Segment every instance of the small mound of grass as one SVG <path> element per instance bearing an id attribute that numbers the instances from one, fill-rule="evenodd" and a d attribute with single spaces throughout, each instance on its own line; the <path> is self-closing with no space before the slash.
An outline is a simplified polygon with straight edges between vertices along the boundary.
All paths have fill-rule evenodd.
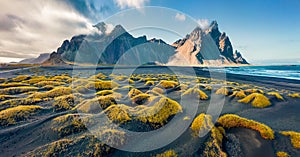
<path id="1" fill-rule="evenodd" d="M 280 132 L 280 133 L 285 136 L 289 136 L 292 144 L 294 148 L 300 149 L 300 134 L 299 132 L 289 131 L 284 131 Z"/>
<path id="2" fill-rule="evenodd" d="M 150 90 L 153 92 L 157 92 L 155 93 L 163 94 L 165 92 L 164 89 L 162 89 L 158 87 L 155 87 Z"/>
<path id="3" fill-rule="evenodd" d="M 136 104 L 140 105 L 147 104 L 153 100 L 152 96 L 148 94 L 141 94 L 137 95 L 131 98 L 132 102 L 134 103 L 132 104 Z"/>
<path id="4" fill-rule="evenodd" d="M 210 115 L 206 115 L 203 113 L 199 115 L 194 119 L 194 121 L 192 123 L 191 127 L 190 127 L 193 131 L 194 132 L 194 136 L 198 136 L 202 134 L 206 131 L 210 130 L 215 125 L 212 122 L 212 117 Z"/>
<path id="5" fill-rule="evenodd" d="M 140 94 L 142 94 L 144 93 L 137 89 L 133 88 L 132 88 L 128 93 L 128 97 L 130 97 L 131 98 Z"/>
<path id="6" fill-rule="evenodd" d="M 39 82 L 35 84 L 34 85 L 38 87 L 42 87 L 48 85 L 56 86 L 65 85 L 66 83 L 65 82 L 53 81 L 43 81 Z"/>
<path id="7" fill-rule="evenodd" d="M 296 98 L 300 98 L 300 93 L 292 93 L 288 94 L 289 97 Z"/>
<path id="8" fill-rule="evenodd" d="M 42 99 L 53 98 L 61 96 L 68 95 L 72 93 L 72 89 L 69 87 L 57 87 L 49 91 L 45 92 L 38 92 L 33 94 L 28 97 L 32 98 L 37 98 Z"/>
<path id="9" fill-rule="evenodd" d="M 11 79 L 16 82 L 20 82 L 26 80 L 27 80 L 31 77 L 28 75 L 20 75 L 14 78 Z"/>
<path id="10" fill-rule="evenodd" d="M 79 115 L 72 114 L 69 114 L 65 115 L 58 117 L 54 119 L 53 120 L 51 124 L 51 129 L 57 133 L 60 137 L 64 137 L 68 135 L 75 134 L 73 133 L 78 133 L 86 130 L 86 128 Z"/>
<path id="11" fill-rule="evenodd" d="M 70 138 L 71 139 L 61 139 L 43 146 L 39 147 L 25 155 L 26 156 L 34 157 L 39 156 L 51 157 L 58 156 L 79 157 L 88 156 L 93 156 L 97 157 L 108 156 L 112 153 L 113 149 L 108 146 L 100 141 L 95 136 L 89 135 L 82 135 L 82 136 Z"/>
<path id="12" fill-rule="evenodd" d="M 173 150 L 168 150 L 160 154 L 158 154 L 154 157 L 178 157 L 178 154 Z"/>
<path id="13" fill-rule="evenodd" d="M 243 103 L 250 103 L 248 102 L 252 101 L 252 105 L 253 107 L 262 108 L 267 107 L 271 105 L 271 103 L 267 97 L 262 94 L 258 93 L 253 93 L 240 100 L 238 100 L 238 102 Z"/>
<path id="14" fill-rule="evenodd" d="M 10 83 L 6 83 L 0 84 L 0 88 L 17 87 L 24 86 L 30 86 L 30 84 L 17 82 L 12 82 Z"/>
<path id="15" fill-rule="evenodd" d="M 244 98 L 247 96 L 243 90 L 237 90 L 239 91 L 235 91 L 229 96 L 231 97 Z"/>
<path id="16" fill-rule="evenodd" d="M 119 105 L 113 105 L 109 106 L 105 111 L 104 109 L 104 112 L 107 116 L 108 117 L 114 122 L 118 123 L 122 123 L 121 124 L 126 122 L 132 120 L 132 119 L 128 113 L 127 111 L 129 107 L 125 105 L 121 104 L 117 104 Z"/>
<path id="17" fill-rule="evenodd" d="M 174 81 L 161 80 L 158 84 L 158 85 L 156 86 L 161 87 L 165 89 L 175 88 L 175 87 L 179 85 L 179 83 Z"/>
<path id="18" fill-rule="evenodd" d="M 148 81 L 143 85 L 146 86 L 154 86 L 155 84 L 155 82 L 153 81 Z"/>
<path id="19" fill-rule="evenodd" d="M 264 139 L 272 140 L 276 137 L 274 135 L 274 131 L 269 127 L 261 123 L 251 120 L 246 119 L 233 114 L 227 114 L 225 115 L 224 115 L 218 119 L 218 123 L 220 123 L 223 127 L 228 128 L 241 127 L 250 129 L 258 131 L 260 134 Z"/>
<path id="20" fill-rule="evenodd" d="M 218 89 L 215 93 L 219 95 L 225 95 L 225 96 L 229 95 L 229 89 L 228 91 L 227 87 L 222 87 Z"/>
<path id="21" fill-rule="evenodd" d="M 0 102 L 0 110 L 6 109 L 10 107 L 14 107 L 20 105 L 31 105 L 42 102 L 44 100 L 37 98 L 16 98 L 18 99 L 13 99 L 7 100 Z"/>
<path id="22" fill-rule="evenodd" d="M 97 81 L 95 82 L 91 82 L 86 85 L 87 88 L 89 89 L 104 90 L 110 90 L 116 87 L 117 87 L 121 86 L 117 83 L 113 81 Z"/>
<path id="23" fill-rule="evenodd" d="M 25 86 L 23 87 L 11 87 L 3 89 L 0 89 L 0 94 L 4 94 L 13 95 L 23 93 L 35 91 L 36 91 L 40 90 L 36 87 Z"/>
<path id="24" fill-rule="evenodd" d="M 114 93 L 113 90 L 104 90 L 97 92 L 96 95 L 105 96 L 105 95 L 109 95 Z"/>
<path id="25" fill-rule="evenodd" d="M 110 95 L 106 96 L 101 96 L 91 99 L 83 101 L 83 102 L 73 109 L 77 109 L 79 111 L 86 113 L 98 113 L 103 110 L 112 105 L 113 105 L 117 104 L 114 97 Z"/>
<path id="26" fill-rule="evenodd" d="M 0 83 L 3 83 L 7 81 L 7 79 L 5 78 L 0 78 Z"/>
<path id="27" fill-rule="evenodd" d="M 246 94 L 247 93 L 257 93 L 264 94 L 264 91 L 260 89 L 252 88 L 253 89 L 248 89 L 244 90 Z"/>
<path id="28" fill-rule="evenodd" d="M 202 100 L 207 100 L 208 98 L 208 97 L 205 92 L 204 92 L 201 90 L 197 88 L 191 88 L 187 90 L 182 94 L 182 97 L 186 96 L 190 96 L 195 97 Z"/>
<path id="29" fill-rule="evenodd" d="M 274 96 L 279 100 L 284 100 L 284 98 L 277 92 L 268 92 L 267 95 L 271 95 Z"/>
<path id="30" fill-rule="evenodd" d="M 11 99 L 17 98 L 17 97 L 10 95 L 0 95 L 0 101 L 3 101 Z"/>
<path id="31" fill-rule="evenodd" d="M 33 106 L 21 106 L 23 105 L 11 108 L 10 108 L 0 111 L 0 125 L 3 126 L 8 126 L 16 124 L 18 122 L 27 120 L 30 116 L 32 116 L 36 114 L 43 109 L 41 106 L 31 105 Z"/>
<path id="32" fill-rule="evenodd" d="M 70 95 L 61 96 L 54 98 L 54 101 L 52 105 L 54 110 L 57 111 L 64 111 L 72 109 L 74 106 L 80 102 L 80 101 L 81 100 L 72 94 L 68 94 Z"/>
<path id="33" fill-rule="evenodd" d="M 278 152 L 276 154 L 277 157 L 289 157 L 291 156 L 287 153 L 282 151 Z"/>
<path id="34" fill-rule="evenodd" d="M 28 80 L 26 80 L 22 81 L 22 82 L 30 84 L 35 84 L 39 82 L 47 80 L 48 79 L 44 76 L 33 76 Z"/>
<path id="35" fill-rule="evenodd" d="M 213 127 L 211 130 L 211 136 L 208 142 L 206 142 L 206 146 L 203 152 L 204 156 L 210 156 L 227 157 L 227 154 L 222 150 L 222 146 L 223 138 L 225 135 L 224 129 L 221 127 Z"/>

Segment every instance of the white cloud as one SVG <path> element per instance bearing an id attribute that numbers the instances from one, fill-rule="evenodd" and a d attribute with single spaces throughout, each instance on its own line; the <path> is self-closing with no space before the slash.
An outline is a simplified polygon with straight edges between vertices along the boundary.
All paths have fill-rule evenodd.
<path id="1" fill-rule="evenodd" d="M 119 7 L 122 9 L 129 8 L 140 8 L 144 6 L 148 1 L 149 3 L 149 0 L 114 0 L 115 2 L 118 6 Z"/>
<path id="2" fill-rule="evenodd" d="M 186 20 L 186 16 L 183 14 L 178 13 L 175 15 L 175 19 L 181 21 L 185 21 Z"/>
<path id="3" fill-rule="evenodd" d="M 41 1 L 31 0 L 22 1 L 16 0 L 12 0 L 8 1 L 2 1 L 0 8 L 0 52 L 6 52 L 6 54 L 0 56 L 1 57 L 13 56 L 18 55 L 18 59 L 20 55 L 25 58 L 38 56 L 41 53 L 50 53 L 60 46 L 63 40 L 68 39 L 74 35 L 87 33 L 91 31 L 92 25 L 87 18 L 84 17 L 74 9 L 66 4 L 64 1 L 56 0 L 45 0 Z M 9 54 L 10 52 L 14 53 Z"/>
<path id="4" fill-rule="evenodd" d="M 208 19 L 200 19 L 198 20 L 197 21 L 197 22 L 200 28 L 204 30 L 208 28 L 209 28 L 210 23 Z"/>

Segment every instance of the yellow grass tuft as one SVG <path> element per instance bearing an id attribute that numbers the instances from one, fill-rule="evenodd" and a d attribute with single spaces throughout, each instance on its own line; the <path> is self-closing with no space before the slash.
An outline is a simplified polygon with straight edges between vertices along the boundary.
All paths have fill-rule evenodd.
<path id="1" fill-rule="evenodd" d="M 38 92 L 33 94 L 28 97 L 32 98 L 37 98 L 41 99 L 54 98 L 59 96 L 68 95 L 72 93 L 72 89 L 68 87 L 57 87 L 49 91 L 45 92 Z"/>
<path id="2" fill-rule="evenodd" d="M 38 87 L 42 87 L 48 85 L 56 86 L 65 85 L 66 83 L 65 82 L 53 81 L 43 81 L 39 82 L 35 84 L 34 85 Z"/>
<path id="3" fill-rule="evenodd" d="M 237 90 L 239 91 L 235 91 L 229 96 L 232 97 L 245 98 L 246 96 L 245 92 L 242 90 Z"/>
<path id="4" fill-rule="evenodd" d="M 168 89 L 173 88 L 179 85 L 179 83 L 174 81 L 161 80 L 158 84 L 158 85 L 156 86 L 161 87 L 165 89 Z"/>
<path id="5" fill-rule="evenodd" d="M 264 91 L 260 89 L 252 88 L 253 89 L 248 89 L 244 90 L 246 94 L 247 93 L 259 93 L 264 94 Z"/>
<path id="6" fill-rule="evenodd" d="M 133 88 L 128 92 L 128 97 L 132 98 L 133 97 L 143 93 L 143 92 L 140 91 L 140 90 Z"/>
<path id="7" fill-rule="evenodd" d="M 105 95 L 109 95 L 114 93 L 113 90 L 104 90 L 97 92 L 96 95 L 105 96 Z"/>
<path id="8" fill-rule="evenodd" d="M 154 157 L 178 157 L 178 154 L 173 150 L 168 150 L 160 154 L 158 154 Z"/>
<path id="9" fill-rule="evenodd" d="M 132 102 L 135 104 L 141 105 L 145 105 L 149 103 L 154 99 L 152 95 L 148 94 L 140 94 L 138 95 L 137 95 L 131 98 Z"/>
<path id="10" fill-rule="evenodd" d="M 0 101 L 4 101 L 5 100 L 17 98 L 17 97 L 10 95 L 0 95 Z"/>
<path id="11" fill-rule="evenodd" d="M 246 119 L 233 114 L 228 114 L 224 115 L 218 119 L 218 123 L 220 123 L 223 127 L 228 128 L 241 127 L 250 129 L 258 131 L 264 139 L 273 140 L 275 136 L 274 135 L 274 131 L 269 127 L 261 123 L 251 120 Z"/>
<path id="12" fill-rule="evenodd" d="M 109 95 L 107 96 L 100 96 L 92 99 L 86 100 L 81 103 L 74 108 L 82 112 L 87 113 L 98 113 L 103 110 L 112 105 L 115 105 L 116 103 L 116 102 L 113 96 Z"/>
<path id="13" fill-rule="evenodd" d="M 48 79 L 44 76 L 33 76 L 28 80 L 21 81 L 24 83 L 33 84 L 35 84 L 39 82 L 47 80 Z"/>
<path id="14" fill-rule="evenodd" d="M 206 100 L 208 99 L 208 95 L 207 97 L 206 93 L 199 89 L 194 87 L 195 88 L 191 88 L 185 91 L 182 95 L 182 97 L 187 96 L 192 96 L 202 100 Z"/>
<path id="15" fill-rule="evenodd" d="M 226 97 L 229 93 L 229 91 L 226 87 L 223 87 L 219 88 L 216 92 L 216 94 L 222 95 L 226 95 Z"/>
<path id="16" fill-rule="evenodd" d="M 244 98 L 238 101 L 238 102 L 243 103 L 250 103 L 248 102 L 252 101 L 252 105 L 253 107 L 262 108 L 267 107 L 271 105 L 271 103 L 267 97 L 262 94 L 258 93 L 253 93 Z"/>
<path id="17" fill-rule="evenodd" d="M 39 89 L 36 87 L 25 86 L 21 87 L 11 87 L 3 89 L 0 89 L 0 94 L 4 94 L 13 95 L 23 93 L 34 91 L 38 91 Z"/>
<path id="18" fill-rule="evenodd" d="M 51 125 L 51 129 L 56 132 L 57 132 L 60 137 L 62 137 L 76 133 L 86 130 L 86 128 L 79 115 L 72 114 L 68 114 L 56 118 L 52 121 Z"/>
<path id="19" fill-rule="evenodd" d="M 280 100 L 284 100 L 284 98 L 277 92 L 268 92 L 267 95 L 271 95 L 276 97 L 276 98 Z"/>
<path id="20" fill-rule="evenodd" d="M 294 148 L 300 149 L 300 132 L 288 131 L 284 131 L 280 132 L 281 134 L 286 136 L 290 136 L 291 142 Z"/>
<path id="21" fill-rule="evenodd" d="M 126 110 L 128 110 L 129 107 L 125 105 L 121 104 L 117 104 L 119 105 L 113 105 L 109 106 L 105 111 L 104 109 L 104 112 L 113 122 L 124 123 L 131 120 L 132 119 Z"/>
<path id="22" fill-rule="evenodd" d="M 28 79 L 31 77 L 28 75 L 20 75 L 14 78 L 12 78 L 13 81 L 18 82 L 20 82 Z"/>
<path id="23" fill-rule="evenodd" d="M 198 136 L 204 133 L 205 132 L 210 130 L 215 125 L 212 122 L 212 117 L 209 115 L 207 115 L 203 113 L 199 115 L 194 119 L 193 123 L 192 121 L 191 129 L 193 130 L 194 134 L 194 136 Z"/>
<path id="24" fill-rule="evenodd" d="M 204 153 L 204 156 L 214 156 L 223 157 L 227 157 L 227 155 L 222 149 L 222 144 L 223 138 L 225 134 L 223 134 L 223 131 L 224 129 L 220 127 L 213 127 L 211 130 L 211 136 L 209 141 L 207 143 L 206 141 L 206 146 L 203 153 Z"/>
<path id="25" fill-rule="evenodd" d="M 55 98 L 53 103 L 52 105 L 55 111 L 63 111 L 72 109 L 74 106 L 80 102 L 80 101 L 81 100 L 72 94 L 68 94 L 70 95 L 66 95 L 58 97 Z"/>
<path id="26" fill-rule="evenodd" d="M 155 93 L 163 94 L 165 92 L 164 89 L 162 89 L 158 87 L 155 87 L 150 90 L 153 92 L 157 92 Z"/>
<path id="27" fill-rule="evenodd" d="M 289 97 L 296 98 L 300 98 L 300 93 L 292 93 L 288 94 Z"/>
<path id="28" fill-rule="evenodd" d="M 117 83 L 113 81 L 97 81 L 95 82 L 91 82 L 86 85 L 87 88 L 89 89 L 104 90 L 110 90 L 116 87 L 117 87 L 121 86 Z"/>
<path id="29" fill-rule="evenodd" d="M 277 152 L 276 155 L 278 157 L 290 157 L 288 153 L 281 151 L 279 152 Z"/>
<path id="30" fill-rule="evenodd" d="M 148 81 L 143 85 L 146 86 L 154 86 L 155 84 L 155 82 L 153 81 Z"/>
<path id="31" fill-rule="evenodd" d="M 31 106 L 19 106 L 11 108 L 6 109 L 2 111 L 0 111 L 0 125 L 3 126 L 7 126 L 15 124 L 20 121 L 23 121 L 29 118 L 29 117 L 34 115 L 38 113 L 37 112 L 41 110 L 42 108 L 41 106 L 37 106 L 33 105 Z"/>
<path id="32" fill-rule="evenodd" d="M 30 84 L 17 82 L 12 82 L 10 83 L 6 83 L 0 84 L 0 88 L 17 87 L 24 86 L 30 86 Z"/>

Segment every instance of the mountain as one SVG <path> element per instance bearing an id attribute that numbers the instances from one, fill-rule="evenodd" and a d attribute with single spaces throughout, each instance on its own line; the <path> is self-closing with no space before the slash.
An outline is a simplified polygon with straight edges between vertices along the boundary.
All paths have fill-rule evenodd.
<path id="1" fill-rule="evenodd" d="M 56 52 L 53 52 L 53 56 L 57 58 L 60 56 L 63 61 L 69 62 L 80 63 L 103 64 L 113 64 L 132 65 L 136 65 L 147 64 L 157 62 L 162 64 L 166 64 L 171 56 L 175 55 L 175 48 L 167 44 L 163 40 L 155 39 L 147 40 L 145 35 L 137 38 L 136 38 L 131 35 L 120 25 L 115 26 L 113 30 L 109 31 L 106 24 L 102 22 L 94 26 L 100 32 L 88 35 L 81 35 L 75 36 L 70 40 L 65 40 L 62 45 L 58 48 Z M 51 63 L 51 56 L 47 61 L 47 63 Z"/>
<path id="2" fill-rule="evenodd" d="M 25 59 L 20 61 L 19 63 L 24 64 L 39 64 L 44 62 L 48 59 L 50 58 L 50 53 L 44 53 L 40 54 L 37 58 L 31 58 Z"/>
<path id="3" fill-rule="evenodd" d="M 184 38 L 177 41 L 172 44 L 176 49 L 176 54 L 170 60 L 169 64 L 192 65 L 204 64 L 205 65 L 212 65 L 235 64 L 248 64 L 248 62 L 242 57 L 241 53 L 237 51 L 233 52 L 233 47 L 228 36 L 223 32 L 222 34 L 219 30 L 217 22 L 213 21 L 210 26 L 206 29 L 201 29 L 200 27 L 196 27 L 193 31 Z"/>
<path id="4" fill-rule="evenodd" d="M 242 56 L 240 52 L 234 51 L 228 36 L 224 33 L 220 32 L 216 21 L 211 23 L 210 28 L 204 29 L 197 27 L 189 34 L 184 38 L 177 41 L 170 45 L 159 39 L 153 39 L 147 40 L 146 36 L 134 37 L 130 34 L 120 25 L 116 25 L 113 29 L 109 29 L 108 25 L 102 22 L 94 26 L 98 32 L 85 35 L 78 35 L 71 38 L 71 40 L 65 40 L 55 53 L 54 51 L 45 63 L 48 65 L 64 64 L 70 62 L 74 63 L 105 64 L 134 65 L 159 64 L 176 65 L 198 65 L 202 64 L 207 65 L 240 64 L 249 64 Z"/>

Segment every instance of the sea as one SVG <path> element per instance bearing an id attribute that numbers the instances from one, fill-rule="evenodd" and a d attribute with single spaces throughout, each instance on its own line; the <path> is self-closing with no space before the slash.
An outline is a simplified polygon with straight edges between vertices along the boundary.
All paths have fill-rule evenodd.
<path id="1" fill-rule="evenodd" d="M 235 67 L 215 68 L 206 68 L 206 70 L 214 71 L 223 72 L 234 74 L 248 75 L 255 76 L 262 76 L 280 78 L 291 79 L 296 80 L 300 80 L 300 65 L 265 65 L 263 66 L 247 66 Z"/>

